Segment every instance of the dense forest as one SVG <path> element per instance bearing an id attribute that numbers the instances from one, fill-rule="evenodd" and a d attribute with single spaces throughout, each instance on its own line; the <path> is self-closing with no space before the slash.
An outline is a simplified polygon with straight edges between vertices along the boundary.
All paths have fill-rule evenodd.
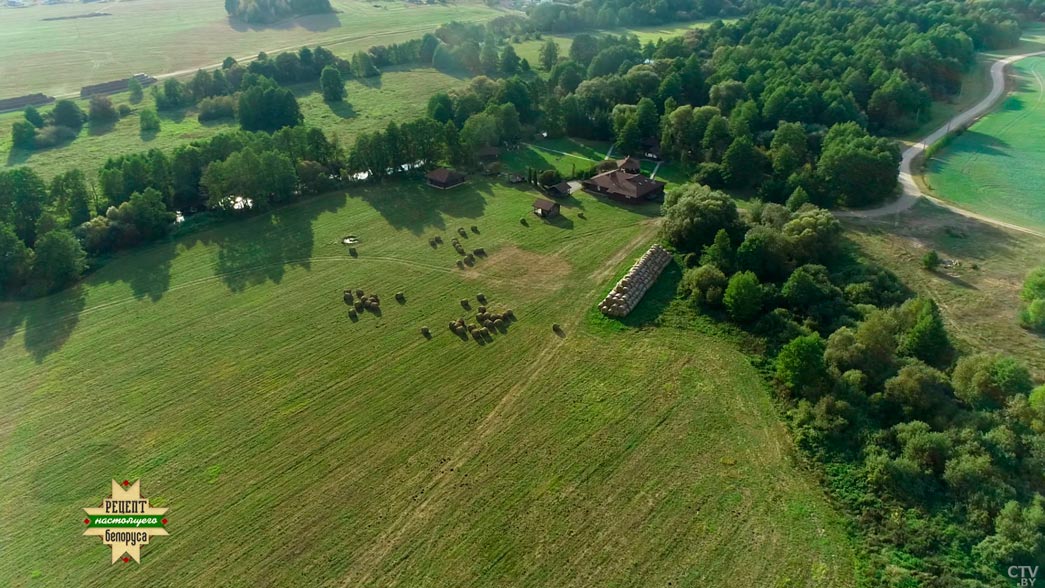
<path id="1" fill-rule="evenodd" d="M 225 7 L 228 15 L 253 24 L 267 24 L 291 17 L 311 14 L 328 13 L 333 11 L 329 0 L 225 0 Z"/>
<path id="2" fill-rule="evenodd" d="M 977 588 L 1009 585 L 1005 567 L 1045 562 L 1045 392 L 1017 359 L 996 354 L 962 355 L 949 338 L 934 301 L 914 296 L 890 274 L 864 261 L 847 245 L 829 208 L 875 204 L 895 192 L 900 148 L 887 136 L 916 129 L 926 121 L 933 101 L 957 95 L 977 50 L 1014 46 L 1024 21 L 1041 16 L 1044 0 L 901 2 L 625 2 L 592 0 L 574 4 L 540 4 L 526 17 L 502 17 L 484 25 L 449 23 L 418 40 L 372 48 L 344 60 L 321 48 L 263 56 L 245 66 L 229 58 L 220 70 L 198 73 L 191 81 L 166 80 L 151 96 L 159 111 L 197 104 L 200 117 L 238 119 L 241 128 L 165 152 L 155 150 L 105 161 L 93 182 L 79 169 L 57 176 L 49 185 L 28 167 L 0 173 L 0 289 L 5 296 L 42 294 L 65 287 L 112 252 L 209 222 L 248 215 L 358 181 L 374 181 L 443 164 L 477 170 L 476 153 L 485 146 L 509 146 L 539 134 L 609 140 L 622 152 L 641 154 L 653 145 L 692 173 L 692 182 L 670 192 L 664 203 L 663 235 L 687 267 L 681 293 L 708 315 L 734 324 L 764 345 L 764 366 L 800 448 L 818 468 L 827 489 L 852 516 L 865 585 L 889 587 Z M 288 84 L 315 83 L 328 101 L 346 100 L 344 78 L 379 76 L 382 68 L 402 64 L 429 65 L 472 75 L 470 84 L 432 97 L 423 119 L 395 122 L 344 147 L 305 125 Z M 568 26 L 590 28 L 618 22 L 639 23 L 733 12 L 745 17 L 646 45 L 631 35 L 577 34 L 567 52 L 544 38 L 538 64 L 519 58 L 510 40 Z M 25 143 L 54 141 L 114 115 L 101 100 L 86 113 L 62 100 L 46 113 L 28 109 L 17 130 Z M 1039 321 L 1044 296 L 1036 273 L 1025 288 L 1025 321 Z M 725 190 L 754 196 L 743 213 Z"/>

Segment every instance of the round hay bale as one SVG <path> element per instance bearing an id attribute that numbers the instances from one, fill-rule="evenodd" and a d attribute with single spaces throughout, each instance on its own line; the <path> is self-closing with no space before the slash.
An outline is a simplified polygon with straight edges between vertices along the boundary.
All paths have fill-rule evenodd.
<path id="1" fill-rule="evenodd" d="M 463 269 L 464 268 L 464 264 L 462 260 L 457 260 L 456 264 L 459 269 Z"/>
<path id="2" fill-rule="evenodd" d="M 553 323 L 552 327 L 553 331 L 559 332 L 560 330 L 561 332 L 561 326 L 557 323 Z"/>
<path id="3" fill-rule="evenodd" d="M 397 292 L 395 295 L 396 300 L 400 302 L 405 302 L 405 294 L 402 292 Z"/>
<path id="4" fill-rule="evenodd" d="M 487 310 L 486 306 L 482 305 L 478 306 L 478 312 L 483 313 L 485 313 Z"/>
<path id="5" fill-rule="evenodd" d="M 494 327 L 498 329 L 500 329 L 504 327 L 504 322 L 502 319 L 498 318 L 493 321 Z"/>
<path id="6" fill-rule="evenodd" d="M 468 299 L 462 299 L 461 298 L 460 303 L 463 308 L 468 309 L 470 308 L 470 303 Z"/>
<path id="7" fill-rule="evenodd" d="M 473 254 L 467 254 L 464 259 L 466 264 L 472 264 L 475 262 L 475 258 Z"/>
<path id="8" fill-rule="evenodd" d="M 488 320 L 483 323 L 485 328 L 490 329 L 494 327 L 494 323 L 492 320 Z"/>
<path id="9" fill-rule="evenodd" d="M 349 254 L 354 257 L 358 255 L 356 248 L 352 247 L 350 247 L 349 250 Z"/>
<path id="10" fill-rule="evenodd" d="M 470 228 L 472 232 L 476 233 L 477 235 L 479 232 L 478 227 L 474 225 L 473 224 Z"/>
<path id="11" fill-rule="evenodd" d="M 361 289 L 356 289 L 355 292 L 356 297 L 362 298 L 364 295 L 364 291 Z"/>
<path id="12" fill-rule="evenodd" d="M 449 329 L 453 331 L 455 331 L 458 325 L 455 321 L 451 321 L 450 323 L 449 321 Z"/>
<path id="13" fill-rule="evenodd" d="M 346 304 L 352 304 L 353 302 L 353 297 L 351 293 L 347 292 L 345 292 L 343 296 L 343 299 Z"/>
<path id="14" fill-rule="evenodd" d="M 430 335 L 430 331 L 428 327 L 424 326 L 420 328 L 420 333 L 425 336 L 429 336 Z"/>
<path id="15" fill-rule="evenodd" d="M 476 299 L 480 302 L 485 304 L 487 301 L 485 294 L 481 293 L 476 294 Z"/>
<path id="16" fill-rule="evenodd" d="M 362 312 L 364 309 L 364 303 L 361 301 L 356 301 L 354 305 L 354 309 L 358 312 Z"/>
<path id="17" fill-rule="evenodd" d="M 349 317 L 352 319 L 356 319 L 358 316 L 358 314 L 355 309 L 350 309 L 348 312 Z"/>
<path id="18" fill-rule="evenodd" d="M 480 328 L 479 332 L 484 338 L 489 336 L 490 334 L 489 330 L 485 327 L 481 329 Z"/>

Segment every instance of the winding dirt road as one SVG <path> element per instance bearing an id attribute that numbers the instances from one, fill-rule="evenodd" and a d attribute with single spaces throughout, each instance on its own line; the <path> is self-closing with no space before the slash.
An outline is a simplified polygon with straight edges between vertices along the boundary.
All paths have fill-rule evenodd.
<path id="1" fill-rule="evenodd" d="M 875 218 L 898 214 L 908 210 L 915 205 L 919 198 L 924 198 L 938 205 L 963 216 L 998 226 L 1045 238 L 1045 234 L 1037 231 L 971 212 L 948 203 L 923 192 L 914 181 L 912 170 L 913 162 L 930 146 L 941 140 L 953 130 L 966 126 L 993 108 L 1006 92 L 1005 71 L 1008 65 L 1028 57 L 1043 55 L 1044 51 L 1009 56 L 994 62 L 990 70 L 992 86 L 988 95 L 975 105 L 952 118 L 945 124 L 917 143 L 906 149 L 902 154 L 899 178 L 902 192 L 899 198 L 877 208 L 861 210 L 838 211 L 837 216 L 844 218 Z"/>

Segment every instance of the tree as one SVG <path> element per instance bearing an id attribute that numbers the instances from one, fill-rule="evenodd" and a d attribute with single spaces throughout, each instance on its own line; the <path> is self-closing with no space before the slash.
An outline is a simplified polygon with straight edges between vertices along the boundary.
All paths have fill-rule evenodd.
<path id="1" fill-rule="evenodd" d="M 713 243 L 704 248 L 700 258 L 700 264 L 705 265 L 709 264 L 716 267 L 723 272 L 732 272 L 735 261 L 735 253 L 728 232 L 724 229 L 719 229 L 716 234 Z"/>
<path id="2" fill-rule="evenodd" d="M 89 120 L 92 125 L 106 125 L 111 124 L 119 120 L 119 115 L 112 103 L 111 99 L 106 96 L 96 95 L 91 98 L 89 105 Z"/>
<path id="3" fill-rule="evenodd" d="M 898 349 L 898 354 L 917 358 L 932 366 L 945 367 L 950 363 L 954 351 L 950 342 L 937 305 L 932 299 L 916 299 L 908 303 L 918 306 L 916 322 L 905 334 L 900 337 Z"/>
<path id="4" fill-rule="evenodd" d="M 1020 322 L 1022 326 L 1028 329 L 1039 332 L 1045 332 L 1045 298 L 1038 298 L 1027 304 L 1025 309 L 1020 313 Z"/>
<path id="5" fill-rule="evenodd" d="M 30 123 L 37 129 L 45 127 L 45 121 L 43 117 L 35 107 L 30 105 L 26 107 L 24 114 L 25 120 Z"/>
<path id="6" fill-rule="evenodd" d="M 597 39 L 590 34 L 582 33 L 575 36 L 570 48 L 570 59 L 584 67 L 589 65 L 599 51 L 599 45 Z"/>
<path id="7" fill-rule="evenodd" d="M 894 142 L 881 138 L 872 138 L 854 122 L 832 126 L 824 140 L 824 147 L 817 168 L 817 173 L 830 193 L 847 206 L 862 206 L 879 202 L 894 192 L 897 182 L 900 153 Z"/>
<path id="8" fill-rule="evenodd" d="M 657 137 L 659 135 L 660 119 L 655 103 L 649 98 L 641 98 L 636 106 L 635 118 L 639 133 L 642 139 Z"/>
<path id="9" fill-rule="evenodd" d="M 635 117 L 630 117 L 620 130 L 616 138 L 615 147 L 618 152 L 626 154 L 632 154 L 638 151 L 641 145 L 641 133 L 637 121 Z"/>
<path id="10" fill-rule="evenodd" d="M 733 275 L 730 279 L 723 297 L 723 301 L 731 318 L 738 322 L 745 323 L 750 321 L 757 317 L 762 308 L 763 292 L 760 282 L 754 273 L 744 270 Z"/>
<path id="11" fill-rule="evenodd" d="M 503 48 L 500 58 L 499 69 L 503 75 L 508 76 L 514 75 L 519 72 L 520 64 L 520 60 L 514 48 L 510 43 Z"/>
<path id="12" fill-rule="evenodd" d="M 1033 389 L 1033 383 L 1026 367 L 1014 358 L 998 354 L 981 354 L 964 356 L 958 362 L 951 377 L 956 396 L 966 404 L 974 408 L 991 410 L 1002 408 L 1011 396 L 1018 394 L 1027 394 Z"/>
<path id="13" fill-rule="evenodd" d="M 449 95 L 444 92 L 440 92 L 433 95 L 429 98 L 427 106 L 427 113 L 429 117 L 441 123 L 445 123 L 453 119 L 453 102 Z"/>
<path id="14" fill-rule="evenodd" d="M 775 378 L 789 393 L 812 399 L 819 395 L 820 390 L 827 378 L 827 373 L 823 358 L 825 349 L 825 345 L 818 334 L 815 333 L 794 338 L 782 348 L 775 361 Z"/>
<path id="15" fill-rule="evenodd" d="M 86 256 L 79 242 L 73 234 L 66 230 L 54 230 L 40 237 L 35 247 L 35 259 L 32 265 L 30 281 L 34 288 L 41 293 L 55 292 L 68 286 L 79 278 L 86 266 Z"/>
<path id="16" fill-rule="evenodd" d="M 33 150 L 36 146 L 36 129 L 30 122 L 22 120 L 23 121 L 15 121 L 12 125 L 12 145 L 16 148 L 26 150 Z"/>
<path id="17" fill-rule="evenodd" d="M 1032 270 L 1027 276 L 1020 294 L 1021 299 L 1025 302 L 1031 302 L 1037 299 L 1045 299 L 1045 265 Z"/>
<path id="18" fill-rule="evenodd" d="M 953 392 L 950 382 L 944 373 L 920 362 L 915 362 L 903 367 L 898 374 L 886 382 L 881 398 L 881 408 L 885 413 L 886 421 L 892 423 L 914 420 L 924 420 L 939 429 L 944 428 L 956 412 L 956 406 L 953 400 Z"/>
<path id="19" fill-rule="evenodd" d="M 35 171 L 26 166 L 0 173 L 0 221 L 10 223 L 18 237 L 28 246 L 33 247 L 35 242 L 38 221 L 43 213 L 48 194 L 44 182 Z"/>
<path id="20" fill-rule="evenodd" d="M 723 179 L 728 186 L 742 188 L 751 184 L 753 180 L 759 179 L 761 173 L 760 166 L 760 155 L 749 137 L 741 136 L 733 141 L 722 158 L 722 169 Z"/>
<path id="21" fill-rule="evenodd" d="M 338 102 L 344 100 L 346 94 L 343 80 L 340 71 L 336 68 L 332 66 L 327 66 L 322 69 L 320 79 L 320 83 L 325 102 Z"/>
<path id="22" fill-rule="evenodd" d="M 287 126 L 297 126 L 303 119 L 296 99 L 289 89 L 278 87 L 274 82 L 267 78 L 258 78 L 257 82 L 241 93 L 239 101 L 239 110 L 238 114 L 241 126 L 244 130 L 253 131 L 258 130 L 262 131 L 273 132 Z"/>
<path id="23" fill-rule="evenodd" d="M 143 134 L 158 133 L 161 127 L 161 122 L 156 110 L 149 108 L 144 108 L 139 115 L 140 132 Z"/>
<path id="24" fill-rule="evenodd" d="M 689 291 L 694 300 L 699 304 L 715 307 L 722 305 L 724 292 L 728 282 L 724 272 L 714 265 L 707 264 L 686 271 L 679 288 L 684 291 Z"/>
<path id="25" fill-rule="evenodd" d="M 797 186 L 786 202 L 786 206 L 790 211 L 795 212 L 799 210 L 804 205 L 810 202 L 809 194 L 800 186 Z"/>
<path id="26" fill-rule="evenodd" d="M 663 209 L 664 218 L 661 231 L 666 239 L 681 250 L 695 252 L 710 242 L 720 229 L 724 229 L 731 238 L 739 240 L 744 230 L 735 203 L 729 196 L 698 184 L 685 184 L 668 192 L 665 198 Z"/>
<path id="27" fill-rule="evenodd" d="M 939 266 L 941 262 L 939 255 L 935 249 L 928 251 L 922 258 L 921 261 L 923 268 L 929 271 L 935 271 Z"/>
<path id="28" fill-rule="evenodd" d="M 559 55 L 559 48 L 557 44 L 553 39 L 549 38 L 543 44 L 539 52 L 539 58 L 542 69 L 550 72 L 557 62 Z"/>
<path id="29" fill-rule="evenodd" d="M 976 546 L 974 552 L 981 555 L 998 567 L 1012 565 L 1013 562 L 1041 562 L 1045 556 L 1045 499 L 1040 494 L 1036 494 L 1030 504 L 1024 507 L 1016 501 L 1007 502 L 994 521 L 994 534 L 989 536 Z"/>
<path id="30" fill-rule="evenodd" d="M 32 262 L 32 252 L 15 233 L 10 225 L 0 223 L 0 298 L 16 293 L 24 283 Z"/>
<path id="31" fill-rule="evenodd" d="M 85 116 L 81 108 L 74 102 L 70 100 L 58 100 L 55 104 L 54 108 L 51 113 L 52 119 L 55 125 L 68 128 L 78 133 L 82 128 L 85 120 Z"/>
<path id="32" fill-rule="evenodd" d="M 57 176 L 52 180 L 50 190 L 51 199 L 60 210 L 64 210 L 68 216 L 68 227 L 74 228 L 89 220 L 93 213 L 93 205 L 85 175 L 78 169 L 74 169 Z"/>
<path id="33" fill-rule="evenodd" d="M 142 84 L 135 78 L 133 77 L 129 79 L 128 84 L 129 96 L 130 102 L 135 104 L 139 103 L 143 100 L 144 94 Z"/>

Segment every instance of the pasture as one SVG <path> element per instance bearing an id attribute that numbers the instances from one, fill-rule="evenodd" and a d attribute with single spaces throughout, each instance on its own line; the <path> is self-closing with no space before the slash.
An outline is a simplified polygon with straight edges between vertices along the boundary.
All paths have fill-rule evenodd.
<path id="1" fill-rule="evenodd" d="M 659 318 L 681 303 L 672 299 L 681 270 L 671 265 L 634 315 L 622 322 L 604 320 L 592 308 L 656 237 L 656 205 L 627 209 L 580 193 L 564 202 L 563 218 L 545 224 L 529 212 L 535 193 L 478 180 L 443 193 L 407 179 L 317 197 L 268 214 L 180 237 L 116 257 L 71 291 L 33 302 L 0 304 L 0 534 L 6 539 L 0 581 L 4 586 L 102 586 L 121 581 L 144 585 L 211 586 L 303 585 L 318 586 L 854 586 L 854 556 L 840 516 L 832 511 L 813 477 L 795 465 L 794 450 L 760 377 L 728 333 L 688 320 L 662 327 Z M 142 565 L 109 564 L 108 547 L 81 534 L 82 507 L 100 502 L 111 478 L 139 480 L 154 505 L 169 507 L 169 533 L 144 549 Z M 493 309 L 512 308 L 519 320 L 484 346 L 455 336 L 447 327 L 481 291 Z M 344 287 L 380 293 L 383 309 L 351 321 L 341 297 Z M 482 246 L 489 256 L 462 270 L 449 240 L 456 235 L 468 250 Z M 341 238 L 358 236 L 357 258 L 348 254 Z M 428 240 L 437 234 L 445 243 L 435 249 Z"/>
<path id="2" fill-rule="evenodd" d="M 0 20 L 5 58 L 0 65 L 0 98 L 42 91 L 54 95 L 77 94 L 83 85 L 118 79 L 140 72 L 156 75 L 179 72 L 190 74 L 200 67 L 218 66 L 224 57 L 250 58 L 262 51 L 271 53 L 303 46 L 323 45 L 343 56 L 376 45 L 416 39 L 445 21 L 485 21 L 506 13 L 474 0 L 428 5 L 394 1 L 331 0 L 336 14 L 304 16 L 268 26 L 255 26 L 229 20 L 221 0 L 139 0 L 131 2 L 109 2 L 90 5 L 75 3 L 30 6 L 22 9 L 0 8 Z M 46 21 L 42 19 L 82 15 L 95 11 L 108 13 L 112 16 Z"/>
<path id="3" fill-rule="evenodd" d="M 1002 229 L 971 219 L 921 200 L 902 218 L 846 219 L 847 234 L 871 259 L 897 274 L 904 283 L 920 294 L 930 296 L 939 304 L 949 331 L 965 351 L 1005 352 L 1025 360 L 1038 379 L 1045 378 L 1045 339 L 1019 327 L 1016 318 L 1019 306 L 1019 292 L 1028 271 L 1045 260 L 1045 241 L 1034 236 Z M 938 251 L 944 263 L 935 273 L 922 270 L 921 257 L 931 249 Z"/>
<path id="4" fill-rule="evenodd" d="M 140 134 L 138 112 L 154 104 L 147 92 L 144 102 L 132 106 L 134 113 L 106 129 L 92 130 L 88 125 L 73 142 L 48 149 L 29 151 L 13 148 L 11 142 L 11 124 L 23 116 L 22 111 L 0 114 L 0 155 L 6 167 L 30 164 L 42 177 L 49 178 L 71 168 L 79 168 L 92 177 L 108 157 L 156 148 L 169 152 L 178 145 L 210 137 L 220 132 L 239 128 L 234 119 L 198 123 L 196 108 L 160 113 L 161 129 L 159 133 L 144 135 Z M 322 128 L 329 136 L 337 137 L 342 145 L 350 147 L 358 134 L 382 129 L 393 121 L 401 122 L 423 116 L 428 97 L 435 93 L 465 82 L 432 68 L 388 68 L 378 80 L 349 80 L 346 84 L 347 97 L 343 103 L 328 104 L 324 102 L 316 82 L 293 85 L 306 125 Z M 127 92 L 112 97 L 115 105 L 128 103 Z M 88 101 L 81 101 L 82 108 L 86 111 Z"/>
<path id="5" fill-rule="evenodd" d="M 1005 99 L 997 110 L 981 119 L 962 134 L 953 138 L 948 145 L 927 162 L 924 180 L 936 195 L 971 211 L 1011 223 L 1039 230 L 1045 228 L 1045 197 L 1041 194 L 1045 183 L 1045 147 L 1041 143 L 1039 130 L 1045 122 L 1045 58 L 1032 57 L 1012 65 L 1014 92 Z"/>

